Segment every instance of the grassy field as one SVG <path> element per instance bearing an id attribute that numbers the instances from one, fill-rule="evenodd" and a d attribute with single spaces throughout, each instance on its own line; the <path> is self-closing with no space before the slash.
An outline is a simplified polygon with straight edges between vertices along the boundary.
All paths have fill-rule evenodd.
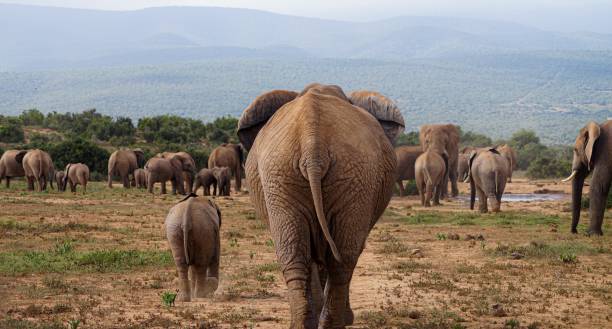
<path id="1" fill-rule="evenodd" d="M 177 277 L 163 229 L 165 214 L 180 197 L 151 195 L 141 190 L 108 189 L 101 183 L 90 183 L 88 195 L 55 192 L 32 193 L 24 191 L 23 183 L 19 182 L 9 189 L 0 186 L 0 328 L 287 328 L 289 321 L 289 308 L 285 298 L 285 287 L 267 228 L 256 218 L 247 194 L 216 198 L 223 212 L 221 277 L 219 288 L 213 298 L 167 306 L 163 302 L 177 290 Z M 557 201 L 503 203 L 501 214 L 479 214 L 469 211 L 464 200 L 446 201 L 443 207 L 426 209 L 419 206 L 416 197 L 402 198 L 395 197 L 370 236 L 355 273 L 351 286 L 351 303 L 356 314 L 355 328 L 610 328 L 612 317 L 612 214 L 607 211 L 603 238 L 569 234 L 568 199 Z M 508 187 L 509 193 L 529 193 L 543 188 L 568 190 L 568 186 L 558 186 L 551 183 L 519 180 Z M 588 219 L 585 211 L 579 230 L 584 232 Z"/>

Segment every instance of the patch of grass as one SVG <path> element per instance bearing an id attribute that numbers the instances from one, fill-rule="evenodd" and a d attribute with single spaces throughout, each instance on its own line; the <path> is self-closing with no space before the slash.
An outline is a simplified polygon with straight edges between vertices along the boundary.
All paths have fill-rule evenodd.
<path id="1" fill-rule="evenodd" d="M 91 225 L 82 223 L 72 222 L 72 221 L 64 224 L 58 223 L 41 223 L 21 222 L 10 219 L 0 221 L 0 233 L 5 233 L 22 232 L 36 234 L 50 233 L 67 232 L 71 232 L 76 231 L 80 232 L 103 231 L 101 232 L 111 231 L 126 234 L 134 230 L 124 229 L 116 229 L 105 226 Z"/>
<path id="2" fill-rule="evenodd" d="M 577 242 L 565 242 L 553 244 L 549 244 L 537 241 L 533 241 L 527 245 L 499 245 L 488 252 L 495 256 L 509 257 L 514 253 L 518 253 L 527 258 L 541 259 L 543 258 L 565 262 L 564 259 L 571 263 L 576 260 L 577 254 L 594 254 L 598 252 L 597 248 Z"/>
<path id="3" fill-rule="evenodd" d="M 163 305 L 167 307 L 174 306 L 175 300 L 177 296 L 177 294 L 173 292 L 164 292 L 159 296 L 161 296 L 162 302 Z"/>
<path id="4" fill-rule="evenodd" d="M 401 273 L 407 273 L 405 274 L 416 272 L 420 270 L 424 270 L 429 269 L 433 266 L 432 265 L 428 263 L 422 263 L 409 259 L 411 260 L 406 260 L 393 263 L 390 268 L 390 269 L 395 270 Z"/>
<path id="5" fill-rule="evenodd" d="M 0 321 L 0 328 L 7 329 L 65 329 L 65 326 L 61 323 L 56 321 L 44 323 L 37 323 L 30 321 L 22 319 L 7 318 Z"/>
<path id="6" fill-rule="evenodd" d="M 384 254 L 394 254 L 403 253 L 407 251 L 408 249 L 401 241 L 394 237 L 392 237 L 392 238 L 385 242 L 383 244 L 379 249 L 375 250 L 375 253 Z"/>
<path id="7" fill-rule="evenodd" d="M 119 272 L 147 266 L 167 266 L 173 263 L 172 255 L 168 251 L 154 250 L 112 250 L 76 251 L 69 242 L 63 242 L 56 245 L 52 250 L 44 251 L 32 251 L 4 252 L 0 253 L 0 273 L 12 275 L 19 275 L 29 273 L 55 273 L 78 272 Z"/>

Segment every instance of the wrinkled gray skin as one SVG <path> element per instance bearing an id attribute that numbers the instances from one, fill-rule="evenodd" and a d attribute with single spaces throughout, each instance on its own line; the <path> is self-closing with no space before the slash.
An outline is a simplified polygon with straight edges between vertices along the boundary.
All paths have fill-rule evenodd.
<path id="1" fill-rule="evenodd" d="M 415 162 L 415 177 L 417 186 L 421 200 L 421 205 L 430 208 L 432 196 L 434 205 L 440 205 L 439 201 L 441 190 L 437 187 L 439 187 L 444 178 L 446 168 L 446 164 L 443 158 L 435 152 L 430 150 L 420 155 Z"/>
<path id="2" fill-rule="evenodd" d="M 469 158 L 469 154 L 460 153 L 458 156 L 458 180 L 463 181 L 464 181 L 468 178 L 469 170 L 469 164 L 468 166 Z"/>
<path id="3" fill-rule="evenodd" d="M 124 150 L 118 150 L 112 153 L 108 162 L 108 187 L 112 189 L 112 180 L 113 176 L 119 176 L 125 189 L 135 185 L 133 174 L 135 170 L 142 166 L 144 162 L 144 152 L 139 149 L 130 150 L 126 149 Z"/>
<path id="4" fill-rule="evenodd" d="M 179 194 L 185 194 L 183 176 L 182 162 L 176 156 L 169 159 L 157 157 L 149 159 L 145 165 L 145 174 L 147 178 L 147 185 L 149 193 L 153 193 L 155 183 L 161 183 L 161 194 L 166 194 L 166 181 L 171 181 L 172 187 L 172 194 L 176 194 L 178 189 Z"/>
<path id="5" fill-rule="evenodd" d="M 0 158 L 0 183 L 2 179 L 6 179 L 6 188 L 10 188 L 10 179 L 16 177 L 25 177 L 25 172 L 22 164 L 23 158 L 26 154 L 28 150 L 6 150 Z"/>
<path id="6" fill-rule="evenodd" d="M 49 178 L 54 171 L 54 167 L 51 158 L 47 152 L 38 149 L 27 151 L 23 159 L 22 164 L 27 181 L 28 189 L 33 191 L 36 187 L 36 191 L 40 192 L 46 189 Z"/>
<path id="7" fill-rule="evenodd" d="M 470 202 L 470 209 L 474 209 L 476 192 L 478 194 L 479 204 L 479 210 L 482 214 L 488 212 L 488 201 L 490 201 L 493 212 L 500 212 L 501 199 L 505 189 L 508 175 L 508 168 L 507 161 L 498 151 L 493 148 L 487 148 L 474 151 L 470 154 L 469 162 L 469 178 L 471 191 Z"/>
<path id="8" fill-rule="evenodd" d="M 215 177 L 215 191 L 218 187 L 218 194 L 216 195 L 223 196 L 229 196 L 231 187 L 231 172 L 229 168 L 225 167 L 217 167 L 212 169 L 213 176 Z"/>
<path id="9" fill-rule="evenodd" d="M 577 228 L 580 218 L 582 196 L 582 192 L 585 178 L 591 173 L 591 178 L 589 194 L 589 211 L 590 223 L 587 234 L 602 235 L 603 233 L 602 228 L 607 199 L 612 179 L 612 120 L 608 120 L 601 124 L 594 122 L 590 122 L 580 130 L 575 142 L 572 169 L 572 174 L 565 181 L 572 180 L 572 222 L 571 229 L 572 233 L 577 233 Z"/>
<path id="10" fill-rule="evenodd" d="M 405 196 L 405 188 L 403 184 L 403 180 L 411 180 L 415 179 L 415 164 L 417 157 L 423 153 L 421 146 L 400 146 L 395 148 L 395 152 L 397 160 L 397 171 L 398 175 L 397 182 L 398 187 L 400 196 Z"/>
<path id="11" fill-rule="evenodd" d="M 54 179 L 58 188 L 59 191 L 63 191 L 62 188 L 63 181 L 65 176 L 65 172 L 63 171 L 56 171 L 54 177 Z"/>
<path id="12" fill-rule="evenodd" d="M 177 268 L 179 279 L 179 293 L 176 300 L 183 302 L 189 302 L 193 298 L 204 298 L 215 292 L 218 286 L 219 278 L 220 243 L 221 212 L 215 203 L 205 198 L 199 198 L 192 194 L 169 210 L 165 222 L 166 236 Z"/>
<path id="13" fill-rule="evenodd" d="M 404 127 L 403 117 L 395 105 L 380 94 L 366 91 L 352 93 L 349 100 L 338 86 L 309 85 L 301 94 L 289 91 L 276 90 L 260 95 L 244 110 L 238 125 L 238 135 L 242 144 L 249 152 L 245 168 L 250 194 L 258 216 L 268 223 L 276 250 L 276 254 L 288 289 L 291 317 L 290 328 L 341 328 L 354 321 L 349 301 L 349 287 L 354 269 L 369 233 L 389 202 L 396 177 L 396 159 L 392 144 Z M 318 268 L 325 274 L 325 288 L 322 305 Z"/>
<path id="14" fill-rule="evenodd" d="M 146 189 L 147 187 L 147 180 L 146 173 L 144 169 L 139 168 L 134 171 L 133 176 L 134 174 L 135 187 L 139 188 L 140 189 Z"/>
<path id="15" fill-rule="evenodd" d="M 189 153 L 185 152 L 164 152 L 157 155 L 158 156 L 169 159 L 169 158 L 176 157 L 181 161 L 183 169 L 183 173 L 185 185 L 185 189 L 188 194 L 192 193 L 196 172 L 197 171 L 195 162 L 193 158 Z"/>
<path id="16" fill-rule="evenodd" d="M 195 186 L 192 192 L 197 194 L 197 190 L 201 187 L 203 187 L 203 196 L 207 196 L 211 195 L 210 188 L 212 187 L 214 188 L 212 196 L 216 194 L 216 178 L 214 177 L 213 170 L 206 168 L 202 168 L 198 173 L 195 178 Z"/>
<path id="17" fill-rule="evenodd" d="M 88 166 L 84 164 L 80 163 L 74 164 L 68 164 L 65 169 L 65 174 L 62 183 L 61 187 L 59 187 L 60 191 L 65 191 L 67 185 L 70 185 L 71 192 L 76 193 L 76 185 L 81 185 L 83 189 L 83 193 L 86 193 L 87 189 L 87 185 L 90 176 L 90 172 Z"/>
<path id="18" fill-rule="evenodd" d="M 212 151 L 208 161 L 208 168 L 223 167 L 229 168 L 230 176 L 235 178 L 235 191 L 240 193 L 241 187 L 242 173 L 244 162 L 244 153 L 241 144 L 223 143 Z"/>

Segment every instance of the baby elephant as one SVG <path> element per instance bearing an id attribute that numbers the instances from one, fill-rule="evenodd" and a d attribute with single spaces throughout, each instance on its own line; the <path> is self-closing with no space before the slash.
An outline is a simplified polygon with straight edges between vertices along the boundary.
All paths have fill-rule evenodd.
<path id="1" fill-rule="evenodd" d="M 170 210 L 165 220 L 166 234 L 175 262 L 179 276 L 179 288 L 178 301 L 191 301 L 191 298 L 203 298 L 215 292 L 218 286 L 220 251 L 220 238 L 221 216 L 220 210 L 214 202 L 205 198 L 199 198 L 194 194 L 190 194 Z"/>
<path id="2" fill-rule="evenodd" d="M 70 188 L 71 192 L 76 192 L 76 185 L 78 184 L 82 185 L 83 189 L 83 193 L 85 193 L 87 188 L 87 184 L 90 176 L 90 172 L 88 166 L 84 164 L 80 163 L 74 164 L 68 164 L 65 169 L 65 175 L 64 175 L 61 187 L 57 187 L 62 191 L 66 191 L 66 183 L 70 184 Z"/>
<path id="3" fill-rule="evenodd" d="M 416 183 L 421 199 L 421 204 L 426 207 L 431 207 L 430 201 L 433 195 L 433 205 L 439 205 L 441 190 L 439 186 L 442 182 L 445 175 L 446 168 L 446 164 L 444 160 L 440 155 L 433 151 L 429 150 L 419 156 L 415 163 L 415 177 Z"/>
<path id="4" fill-rule="evenodd" d="M 56 171 L 54 175 L 54 179 L 57 185 L 59 191 L 63 191 L 62 188 L 63 181 L 65 176 L 65 172 L 63 171 Z"/>
<path id="5" fill-rule="evenodd" d="M 470 182 L 471 193 L 470 204 L 470 209 L 474 209 L 475 199 L 476 192 L 478 193 L 479 205 L 479 211 L 483 213 L 488 212 L 488 199 L 490 199 L 492 210 L 494 212 L 500 212 L 500 207 L 501 199 L 505 189 L 506 183 L 509 173 L 509 167 L 506 158 L 498 151 L 494 148 L 483 148 L 472 152 L 469 157 L 468 168 L 469 172 L 466 182 Z"/>
<path id="6" fill-rule="evenodd" d="M 217 182 L 212 169 L 205 168 L 200 170 L 197 175 L 195 180 L 194 193 L 197 193 L 197 190 L 202 186 L 204 191 L 203 194 L 204 196 L 208 196 L 212 194 L 210 194 L 210 187 L 213 186 L 213 196 L 216 192 Z"/>
<path id="7" fill-rule="evenodd" d="M 213 170 L 213 174 L 216 180 L 216 184 L 218 188 L 218 194 L 216 195 L 223 196 L 230 196 L 231 180 L 231 173 L 228 167 L 217 167 L 212 169 Z"/>
<path id="8" fill-rule="evenodd" d="M 140 168 L 135 170 L 133 174 L 135 183 L 135 186 L 140 189 L 143 189 L 147 188 L 147 184 L 146 173 L 144 169 Z"/>

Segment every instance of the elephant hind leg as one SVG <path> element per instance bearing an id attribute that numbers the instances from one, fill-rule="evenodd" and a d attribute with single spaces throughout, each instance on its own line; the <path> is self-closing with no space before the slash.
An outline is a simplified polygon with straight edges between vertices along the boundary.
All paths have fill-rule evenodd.
<path id="1" fill-rule="evenodd" d="M 477 192 L 479 201 L 479 211 L 482 213 L 486 213 L 488 212 L 487 197 L 486 193 L 482 190 L 479 188 L 477 188 Z"/>
<path id="2" fill-rule="evenodd" d="M 122 177 L 122 179 L 124 188 L 125 188 L 129 189 L 130 187 L 130 183 L 129 174 L 128 174 L 120 176 Z"/>
<path id="3" fill-rule="evenodd" d="M 399 196 L 401 197 L 405 195 L 405 191 L 402 180 L 400 179 L 398 179 L 396 183 L 397 183 L 399 191 Z"/>

